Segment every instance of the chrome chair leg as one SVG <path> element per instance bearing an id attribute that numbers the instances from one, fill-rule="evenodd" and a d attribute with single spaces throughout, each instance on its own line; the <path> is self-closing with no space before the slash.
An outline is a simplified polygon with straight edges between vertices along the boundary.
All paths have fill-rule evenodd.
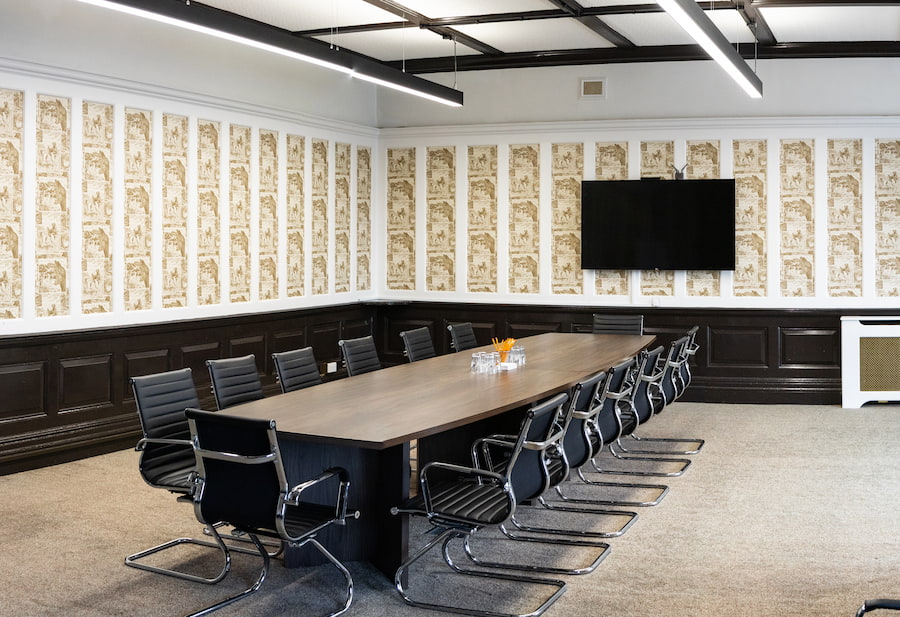
<path id="1" fill-rule="evenodd" d="M 900 599 L 874 599 L 865 601 L 856 613 L 856 617 L 861 617 L 871 611 L 879 609 L 892 610 L 900 610 Z"/>
<path id="2" fill-rule="evenodd" d="M 529 531 L 554 535 L 570 535 L 588 537 L 610 538 L 622 536 L 637 520 L 638 514 L 631 511 L 587 508 L 563 505 L 546 500 L 543 496 L 539 496 L 538 501 L 546 510 L 587 514 L 595 514 L 604 516 L 623 517 L 627 519 L 625 523 L 615 531 L 600 532 L 577 530 L 530 527 L 521 525 L 514 516 L 510 519 L 516 527 L 524 531 Z"/>
<path id="3" fill-rule="evenodd" d="M 194 582 L 206 584 L 214 584 L 219 582 L 228 574 L 231 564 L 231 557 L 228 549 L 224 547 L 224 543 L 205 541 L 187 537 L 180 537 L 128 556 L 123 560 L 126 566 Z M 222 551 L 224 560 L 223 568 L 218 575 L 211 577 L 204 577 L 177 570 L 160 567 L 145 563 L 140 560 L 144 558 L 176 546 L 185 544 L 214 548 Z"/>
<path id="4" fill-rule="evenodd" d="M 489 572 L 462 568 L 453 561 L 449 553 L 449 544 L 454 539 L 467 537 L 471 532 L 453 528 L 444 528 L 441 533 L 422 547 L 398 569 L 395 575 L 395 586 L 405 603 L 415 607 L 483 617 L 539 617 L 565 592 L 566 585 L 563 581 L 516 575 L 498 572 Z M 430 603 L 414 600 L 409 594 L 408 589 L 403 583 L 408 577 L 410 567 L 440 542 L 442 545 L 442 552 L 445 563 L 455 572 L 462 575 L 495 579 L 554 587 L 555 591 L 534 610 L 523 614 L 498 612 Z"/>
<path id="5" fill-rule="evenodd" d="M 243 591 L 217 603 L 187 616 L 188 617 L 201 617 L 235 602 L 254 593 L 258 590 L 265 579 L 268 573 L 270 561 L 269 556 L 265 548 L 260 541 L 255 535 L 249 535 L 263 561 L 263 565 L 256 581 L 249 587 Z M 212 528 L 213 535 L 220 544 L 223 551 L 227 554 L 229 549 L 215 528 Z"/>
<path id="6" fill-rule="evenodd" d="M 635 507 L 648 507 L 658 505 L 669 491 L 669 486 L 657 484 L 648 484 L 621 482 L 607 482 L 590 480 L 584 474 L 582 468 L 575 471 L 581 484 L 588 486 L 621 488 L 645 490 L 652 490 L 656 492 L 656 496 L 650 500 L 639 501 L 629 500 L 601 499 L 573 498 L 567 495 L 562 490 L 565 484 L 559 485 L 555 488 L 557 495 L 562 502 L 573 503 Z"/>
<path id="7" fill-rule="evenodd" d="M 268 548 L 274 548 L 274 551 L 267 551 L 270 557 L 275 558 L 279 557 L 284 550 L 284 542 L 280 541 L 272 541 L 260 540 L 261 544 Z M 244 543 L 252 543 L 247 533 L 232 528 L 230 532 L 224 539 Z M 239 546 L 232 546 L 232 550 L 243 553 L 256 555 L 256 551 L 244 548 Z M 218 530 L 228 526 L 227 522 L 221 522 L 214 525 Z M 205 526 L 202 532 L 206 535 L 211 535 L 209 528 Z"/>
<path id="8" fill-rule="evenodd" d="M 599 466 L 595 459 L 592 459 L 592 465 L 597 473 L 617 475 L 634 475 L 658 477 L 674 477 L 681 476 L 690 465 L 691 459 L 677 459 L 660 457 L 642 456 L 626 456 L 616 450 L 612 443 L 609 443 L 608 450 L 616 460 L 629 461 L 651 462 L 674 463 L 683 463 L 682 467 L 675 471 L 669 472 L 638 470 L 607 470 Z M 620 440 L 616 440 L 617 445 Z"/>
<path id="9" fill-rule="evenodd" d="M 675 450 L 671 451 L 657 450 L 647 450 L 627 449 L 620 445 L 622 452 L 629 454 L 675 455 L 691 455 L 699 453 L 706 441 L 699 438 L 672 438 L 650 437 L 642 437 L 632 434 L 628 436 L 636 442 L 645 443 L 677 443 L 698 444 L 695 448 L 688 450 Z"/>

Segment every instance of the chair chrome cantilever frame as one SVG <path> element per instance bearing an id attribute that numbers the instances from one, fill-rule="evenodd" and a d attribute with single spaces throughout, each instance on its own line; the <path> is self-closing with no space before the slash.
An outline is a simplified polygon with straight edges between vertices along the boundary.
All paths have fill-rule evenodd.
<path id="1" fill-rule="evenodd" d="M 414 329 L 400 332 L 400 336 L 404 344 L 404 353 L 410 362 L 431 358 L 436 356 L 436 352 L 432 340 L 429 328 L 424 327 Z"/>
<path id="2" fill-rule="evenodd" d="M 211 388 L 216 401 L 217 409 L 221 410 L 246 402 L 260 399 L 264 396 L 254 355 L 250 354 L 245 356 L 210 360 L 206 361 L 211 381 Z"/>
<path id="3" fill-rule="evenodd" d="M 289 392 L 320 384 L 322 380 L 312 347 L 307 347 L 299 349 L 273 353 L 272 357 L 275 368 L 277 380 L 283 393 Z"/>
<path id="4" fill-rule="evenodd" d="M 565 591 L 566 585 L 563 581 L 508 573 L 465 568 L 454 562 L 450 553 L 452 541 L 462 539 L 467 550 L 469 539 L 483 528 L 502 525 L 512 517 L 517 507 L 516 498 L 509 475 L 482 468 L 477 465 L 469 467 L 440 462 L 430 462 L 422 468 L 419 478 L 420 489 L 417 496 L 398 507 L 392 508 L 392 514 L 406 514 L 426 517 L 439 533 L 417 551 L 395 572 L 395 587 L 405 602 L 415 607 L 486 617 L 536 617 L 544 613 Z M 525 584 L 552 587 L 554 591 L 530 612 L 521 614 L 427 602 L 415 599 L 411 596 L 407 583 L 412 566 L 440 543 L 444 561 L 455 573 L 467 576 L 502 580 Z M 519 436 L 509 451 L 510 468 L 524 450 L 527 426 L 523 426 Z M 548 407 L 542 414 L 553 414 L 555 410 Z M 533 415 L 530 411 L 525 424 L 530 424 Z"/>
<path id="5" fill-rule="evenodd" d="M 867 613 L 879 609 L 900 611 L 900 599 L 885 599 L 880 599 L 866 600 L 857 612 L 855 617 L 862 617 Z"/>
<path id="6" fill-rule="evenodd" d="M 471 322 L 462 322 L 464 323 L 449 324 L 447 327 L 451 337 L 451 347 L 453 351 L 458 352 L 478 347 L 478 343 Z"/>
<path id="7" fill-rule="evenodd" d="M 673 471 L 660 471 L 652 469 L 607 469 L 601 466 L 596 456 L 591 460 L 595 473 L 618 475 L 631 475 L 665 477 L 681 476 L 691 463 L 690 459 L 677 459 L 649 456 L 626 456 L 615 448 L 620 445 L 622 436 L 629 434 L 637 427 L 638 419 L 632 399 L 632 386 L 627 377 L 634 374 L 634 368 L 637 364 L 637 358 L 632 358 L 615 367 L 615 371 L 609 376 L 602 393 L 600 402 L 605 408 L 598 414 L 594 425 L 599 433 L 598 441 L 605 445 L 610 454 L 618 460 L 645 463 L 679 463 L 681 467 Z"/>
<path id="8" fill-rule="evenodd" d="M 218 533 L 215 524 L 227 520 L 237 529 L 247 534 L 263 562 L 256 581 L 249 588 L 188 616 L 199 617 L 229 605 L 257 591 L 267 576 L 270 560 L 259 536 L 275 538 L 296 547 L 309 545 L 317 549 L 346 579 L 346 598 L 342 606 L 327 615 L 331 617 L 342 614 L 350 607 L 353 597 L 353 581 L 349 572 L 338 559 L 316 540 L 317 533 L 333 524 L 345 525 L 350 482 L 344 469 L 337 467 L 324 470 L 319 476 L 291 487 L 288 483 L 281 457 L 274 420 L 259 420 L 189 409 L 185 412 L 190 426 L 197 466 L 197 489 L 193 495 L 196 518 L 213 530 L 214 537 L 228 560 L 230 548 Z M 326 482 L 337 483 L 336 500 L 333 506 L 310 503 L 303 500 L 305 490 Z"/>
<path id="9" fill-rule="evenodd" d="M 689 364 L 690 357 L 696 353 L 698 347 L 694 340 L 699 327 L 693 326 L 685 336 L 673 341 L 660 371 L 662 377 L 647 391 L 647 396 L 652 397 L 653 415 L 660 413 L 669 404 L 682 395 L 691 379 Z M 690 455 L 698 453 L 706 442 L 700 438 L 643 437 L 633 433 L 628 436 L 635 441 L 649 445 L 653 443 L 695 444 L 694 448 L 683 450 L 639 450 L 625 447 L 620 444 L 620 448 L 623 452 L 637 454 Z M 670 395 L 665 395 L 667 387 Z"/>
<path id="10" fill-rule="evenodd" d="M 190 501 L 195 489 L 195 475 L 196 465 L 185 408 L 200 406 L 190 367 L 161 373 L 134 377 L 130 379 L 143 434 L 135 449 L 140 453 L 139 472 L 148 485 L 170 491 L 182 501 Z M 209 577 L 144 563 L 144 558 L 184 544 L 220 549 L 220 543 L 187 537 L 180 537 L 125 557 L 126 566 L 200 583 L 213 584 L 224 578 L 230 567 L 230 560 L 226 558 L 222 570 L 216 575 Z"/>
<path id="11" fill-rule="evenodd" d="M 492 562 L 478 557 L 470 543 L 466 542 L 466 555 L 479 566 L 561 574 L 583 574 L 593 571 L 608 554 L 609 545 L 596 539 L 615 537 L 623 534 L 635 521 L 637 514 L 633 512 L 570 507 L 546 501 L 543 497 L 547 491 L 567 479 L 569 467 L 561 444 L 571 417 L 572 407 L 568 394 L 562 393 L 532 407 L 527 414 L 519 435 L 494 435 L 476 440 L 472 448 L 472 454 L 477 466 L 504 473 L 509 477 L 515 494 L 520 503 L 536 500 L 540 507 L 549 510 L 586 513 L 626 519 L 624 523 L 612 532 L 558 527 L 541 527 L 523 522 L 517 516 L 524 508 L 517 509 L 507 522 L 499 526 L 500 531 L 511 540 L 559 545 L 585 546 L 601 549 L 592 562 L 578 567 L 561 567 L 542 565 Z M 507 458 L 507 454 L 523 436 L 525 437 L 520 454 L 515 459 Z"/>
<path id="12" fill-rule="evenodd" d="M 567 459 L 577 478 L 555 486 L 557 497 L 565 503 L 645 507 L 654 506 L 660 503 L 670 489 L 666 485 L 625 482 L 591 480 L 586 477 L 585 470 L 593 458 L 598 455 L 604 446 L 600 433 L 595 424 L 601 412 L 611 414 L 616 422 L 612 399 L 603 396 L 603 389 L 607 387 L 607 380 L 616 371 L 615 366 L 607 371 L 598 373 L 578 384 L 573 394 L 574 410 L 563 444 Z M 578 498 L 566 493 L 564 489 L 571 485 L 586 485 L 594 487 L 611 487 L 653 492 L 652 499 L 614 499 Z"/>

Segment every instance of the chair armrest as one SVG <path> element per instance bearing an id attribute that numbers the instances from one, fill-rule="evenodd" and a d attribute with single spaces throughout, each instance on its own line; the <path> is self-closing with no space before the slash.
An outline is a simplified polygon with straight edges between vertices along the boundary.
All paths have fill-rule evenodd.
<path id="1" fill-rule="evenodd" d="M 160 445 L 181 445 L 189 448 L 193 448 L 193 443 L 189 440 L 158 438 L 141 438 L 135 446 L 135 451 L 143 451 L 147 445 L 151 444 Z"/>
<path id="2" fill-rule="evenodd" d="M 348 500 L 350 482 L 348 473 L 344 468 L 338 467 L 333 467 L 325 470 L 316 477 L 296 485 L 289 491 L 285 498 L 285 502 L 290 505 L 296 506 L 300 505 L 300 500 L 302 492 L 316 485 L 333 478 L 337 478 L 339 482 L 335 507 L 336 524 L 344 524 L 344 520 L 347 514 Z M 353 516 L 358 517 L 360 513 L 356 512 Z"/>

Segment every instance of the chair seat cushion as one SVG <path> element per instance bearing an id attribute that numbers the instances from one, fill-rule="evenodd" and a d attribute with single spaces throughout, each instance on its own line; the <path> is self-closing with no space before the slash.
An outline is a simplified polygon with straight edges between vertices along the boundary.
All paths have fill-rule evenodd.
<path id="1" fill-rule="evenodd" d="M 439 524 L 446 522 L 451 524 L 462 522 L 470 523 L 476 526 L 498 524 L 506 520 L 511 511 L 511 502 L 509 494 L 496 484 L 479 484 L 467 481 L 458 481 L 430 487 L 433 510 L 432 517 Z M 424 499 L 421 495 L 408 501 L 403 509 L 417 511 L 427 515 Z"/>

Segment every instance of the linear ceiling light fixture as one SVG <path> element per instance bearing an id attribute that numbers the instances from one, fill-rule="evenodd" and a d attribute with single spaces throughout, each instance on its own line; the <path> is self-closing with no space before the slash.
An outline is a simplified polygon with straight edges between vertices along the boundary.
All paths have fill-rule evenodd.
<path id="1" fill-rule="evenodd" d="M 187 0 L 78 0 L 84 3 L 118 11 L 212 36 L 292 58 L 344 73 L 356 78 L 450 106 L 461 107 L 463 103 L 463 92 L 384 65 L 366 57 L 331 48 L 318 42 L 296 36 L 287 31 Z"/>
<path id="2" fill-rule="evenodd" d="M 656 0 L 658 5 L 666 11 L 712 58 L 753 98 L 762 98 L 762 82 L 722 33 L 709 18 L 695 0 Z"/>

